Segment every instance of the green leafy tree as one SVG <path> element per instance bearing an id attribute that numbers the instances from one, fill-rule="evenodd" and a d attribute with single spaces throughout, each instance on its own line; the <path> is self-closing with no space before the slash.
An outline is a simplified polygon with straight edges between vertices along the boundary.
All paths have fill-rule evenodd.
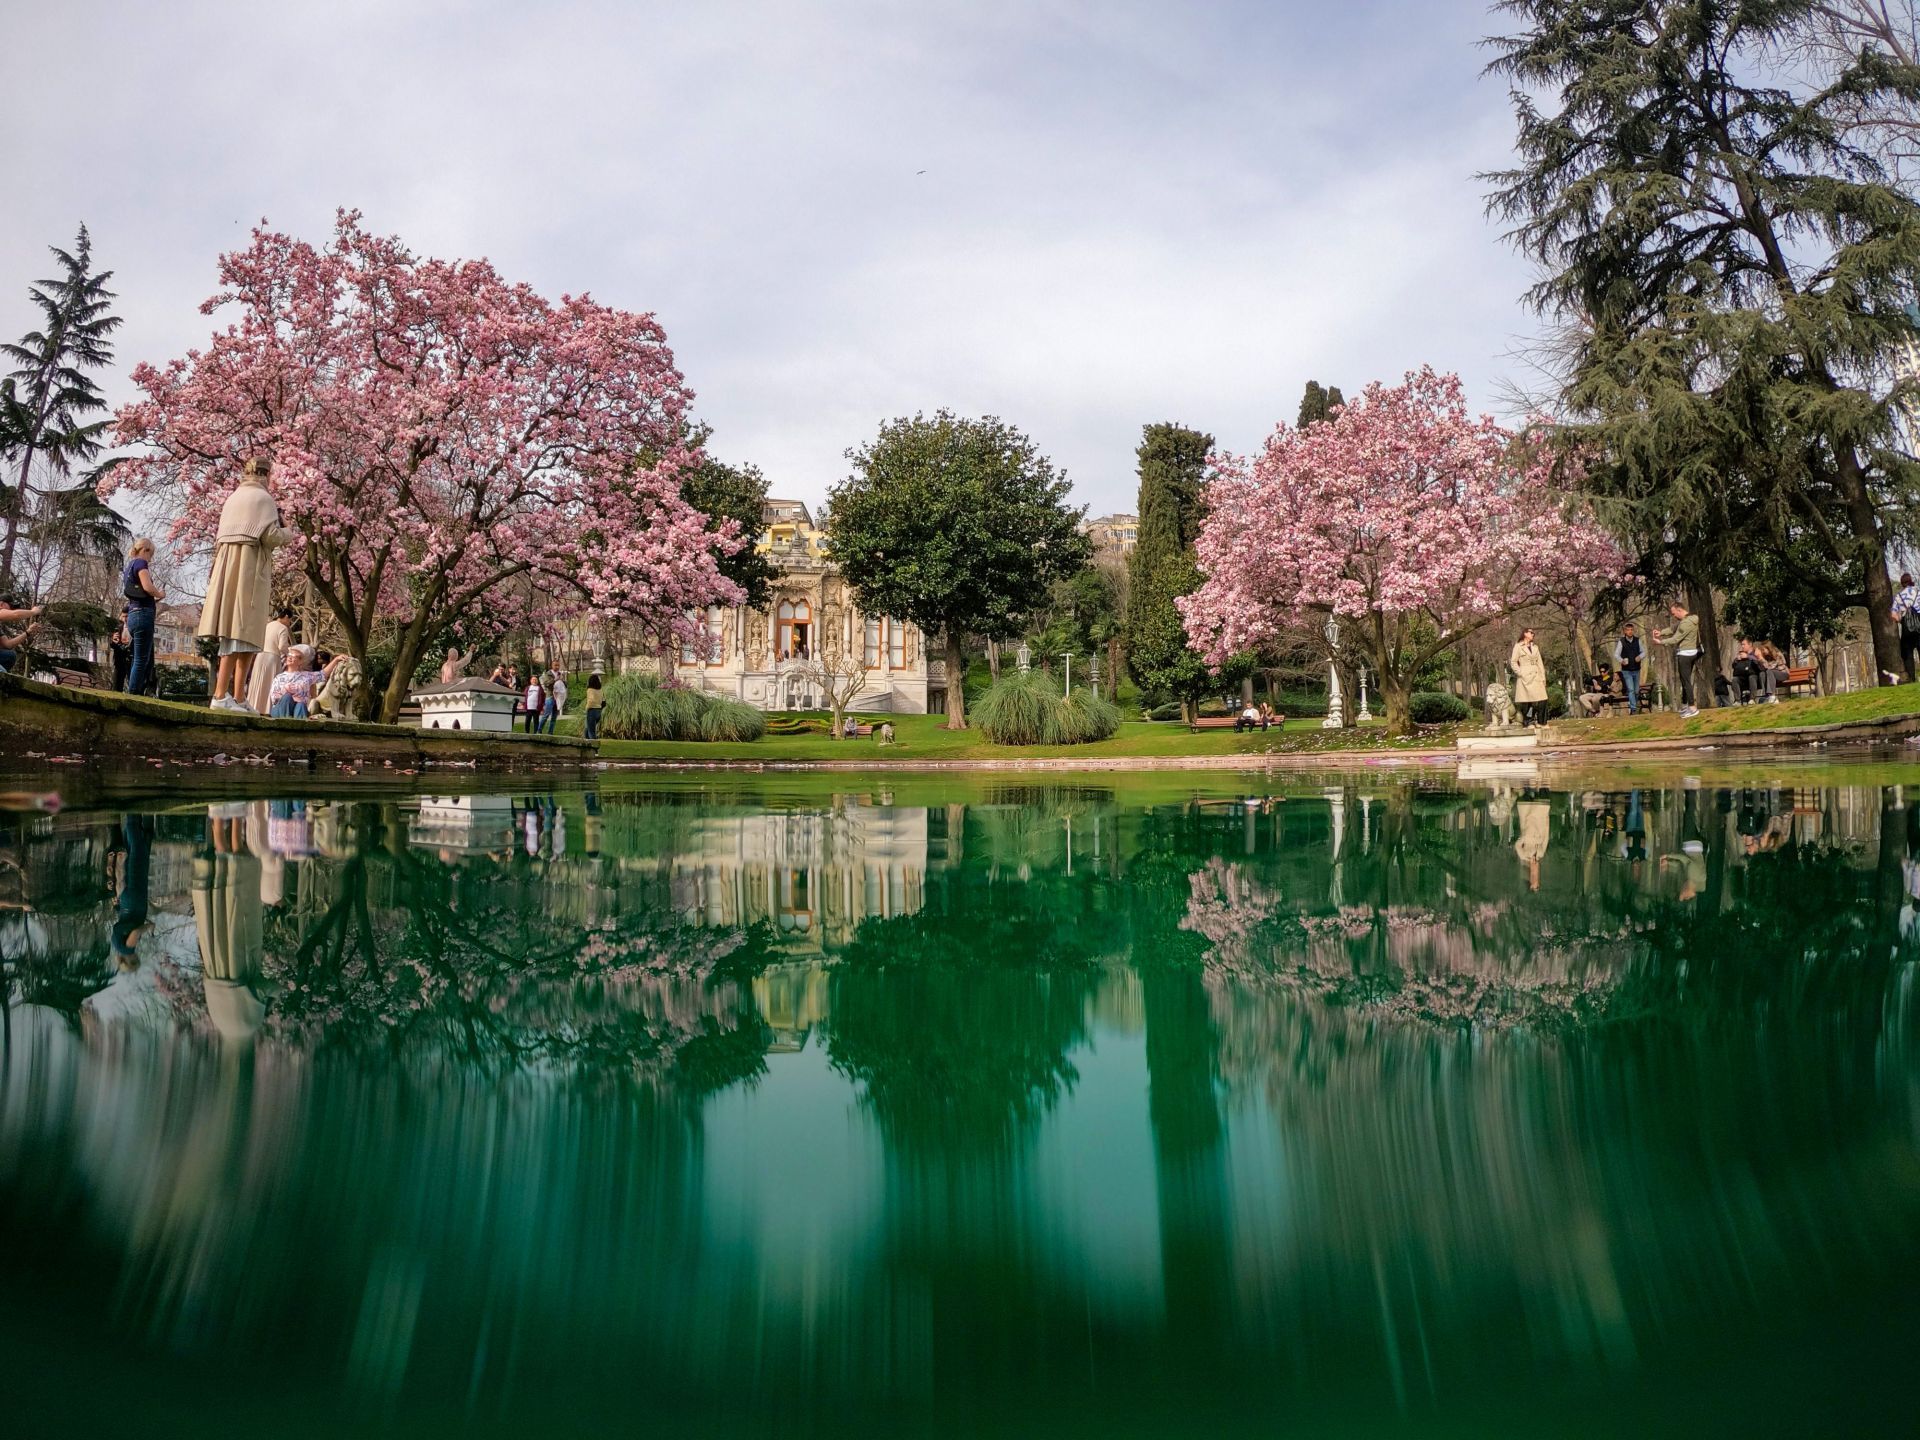
<path id="1" fill-rule="evenodd" d="M 1043 605 L 1051 584 L 1084 566 L 1092 548 L 1077 527 L 1085 511 L 1068 505 L 1069 482 L 1023 433 L 994 417 L 969 419 L 945 411 L 892 420 L 865 447 L 847 452 L 855 472 L 830 492 L 826 532 L 833 558 L 863 613 L 905 618 L 930 638 L 943 635 L 948 659 L 948 729 L 965 729 L 963 638 L 971 631 L 1001 636 L 1016 631 L 1019 617 Z"/>
<path id="2" fill-rule="evenodd" d="M 768 483 L 761 470 L 750 464 L 734 466 L 709 457 L 682 482 L 682 496 L 695 508 L 710 517 L 709 529 L 717 530 L 727 519 L 736 521 L 749 542 L 733 555 L 720 558 L 718 567 L 722 575 L 740 585 L 745 592 L 744 604 L 753 608 L 767 608 L 777 572 L 769 558 L 755 547 L 752 540 L 764 527 L 764 508 L 768 494 Z"/>
<path id="3" fill-rule="evenodd" d="M 62 273 L 34 284 L 28 293 L 41 315 L 41 327 L 26 333 L 19 342 L 0 345 L 0 353 L 16 367 L 0 383 L 0 522 L 4 522 L 4 539 L 0 539 L 0 586 L 11 586 L 18 537 L 31 508 L 28 503 L 36 463 L 64 478 L 76 463 L 94 460 L 103 447 L 107 419 L 89 419 L 107 408 L 92 373 L 112 361 L 111 333 L 122 323 L 111 311 L 112 292 L 105 287 L 113 272 L 93 273 L 89 232 L 81 226 L 72 252 L 52 247 Z"/>
<path id="4" fill-rule="evenodd" d="M 1202 491 L 1214 442 L 1212 435 L 1172 423 L 1146 425 L 1137 451 L 1139 534 L 1129 562 L 1129 599 L 1125 630 L 1127 665 L 1136 683 L 1151 696 L 1177 698 L 1190 719 L 1194 702 L 1208 689 L 1212 676 L 1188 643 L 1184 623 L 1173 603 L 1202 582 L 1192 551 L 1202 514 Z"/>
<path id="5" fill-rule="evenodd" d="M 1317 380 L 1309 380 L 1305 388 L 1296 423 L 1296 428 L 1304 428 L 1310 424 L 1330 419 L 1335 409 L 1344 404 L 1344 396 L 1338 386 L 1323 388 Z"/>
<path id="6" fill-rule="evenodd" d="M 1877 158 L 1848 136 L 1861 104 L 1910 105 L 1920 93 L 1920 72 L 1876 48 L 1857 52 L 1818 89 L 1770 82 L 1770 62 L 1819 8 L 1815 0 L 1502 0 L 1497 9 L 1519 21 L 1518 33 L 1499 38 L 1492 70 L 1513 83 L 1520 163 L 1492 176 L 1491 210 L 1516 224 L 1511 238 L 1547 272 L 1530 299 L 1569 324 L 1562 402 L 1575 418 L 1567 433 L 1607 462 L 1587 467 L 1597 498 L 1623 528 L 1674 538 L 1674 564 L 1697 611 L 1727 558 L 1726 545 L 1782 544 L 1790 524 L 1820 541 L 1819 561 L 1860 574 L 1879 669 L 1899 668 L 1887 556 L 1920 489 L 1920 469 L 1903 446 L 1898 416 L 1911 382 L 1878 392 L 1868 381 L 1915 331 L 1904 312 L 1920 269 L 1920 205 L 1891 186 Z"/>

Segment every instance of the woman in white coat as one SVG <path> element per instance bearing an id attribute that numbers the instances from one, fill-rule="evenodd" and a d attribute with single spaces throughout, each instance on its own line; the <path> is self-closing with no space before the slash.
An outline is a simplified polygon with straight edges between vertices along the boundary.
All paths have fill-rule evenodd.
<path id="1" fill-rule="evenodd" d="M 1547 693 L 1544 660 L 1530 627 L 1522 631 L 1520 638 L 1513 646 L 1510 655 L 1510 666 L 1515 678 L 1513 697 L 1524 723 L 1536 726 L 1544 722 Z"/>

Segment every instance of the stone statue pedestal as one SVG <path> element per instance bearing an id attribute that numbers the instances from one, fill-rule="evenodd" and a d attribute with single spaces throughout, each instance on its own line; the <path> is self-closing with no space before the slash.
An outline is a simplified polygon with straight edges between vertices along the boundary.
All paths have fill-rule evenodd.
<path id="1" fill-rule="evenodd" d="M 1536 749 L 1540 743 L 1538 731 L 1517 727 L 1492 727 L 1477 733 L 1460 735 L 1456 740 L 1456 748 L 1463 752 L 1492 753 L 1506 753 Z"/>

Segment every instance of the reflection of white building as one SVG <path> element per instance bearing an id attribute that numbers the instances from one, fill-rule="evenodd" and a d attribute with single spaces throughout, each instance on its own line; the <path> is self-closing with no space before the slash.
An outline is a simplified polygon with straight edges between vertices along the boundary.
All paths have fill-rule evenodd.
<path id="1" fill-rule="evenodd" d="M 408 829 L 409 843 L 425 848 L 467 854 L 496 852 L 513 848 L 513 805 L 510 797 L 493 795 L 467 795 L 463 796 L 423 796 Z"/>
<path id="2" fill-rule="evenodd" d="M 711 606 L 705 618 L 707 641 L 682 645 L 675 669 L 682 684 L 723 694 L 767 710 L 826 709 L 818 683 L 808 675 L 810 662 L 825 657 L 845 657 L 865 671 L 853 710 L 917 714 L 945 708 L 945 662 L 928 657 L 924 638 L 914 626 L 885 617 L 867 617 L 857 609 L 802 501 L 768 500 L 765 510 L 767 527 L 757 544 L 779 569 L 769 610 Z"/>
<path id="3" fill-rule="evenodd" d="M 675 906 L 692 922 L 709 925 L 772 924 L 790 954 L 825 955 L 848 943 L 862 920 L 915 913 L 923 906 L 929 814 L 925 808 L 872 805 L 850 800 L 826 810 L 707 816 L 695 822 L 687 849 L 672 859 Z"/>

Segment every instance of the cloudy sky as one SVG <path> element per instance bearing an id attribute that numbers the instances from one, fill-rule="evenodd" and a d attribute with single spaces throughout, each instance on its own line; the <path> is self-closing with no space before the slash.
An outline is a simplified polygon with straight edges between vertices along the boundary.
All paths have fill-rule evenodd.
<path id="1" fill-rule="evenodd" d="M 1251 450 L 1315 377 L 1350 390 L 1426 362 L 1461 372 L 1477 405 L 1499 411 L 1515 343 L 1533 327 L 1517 300 L 1529 273 L 1484 217 L 1476 172 L 1506 162 L 1513 128 L 1502 86 L 1479 76 L 1492 19 L 1477 0 L 934 3 L 558 3 L 367 0 L 65 4 L 0 0 L 7 212 L 0 230 L 0 333 L 28 327 L 24 287 L 84 219 L 121 296 L 123 364 L 175 357 L 212 330 L 196 306 L 214 287 L 214 257 L 259 220 L 319 240 L 342 205 L 426 254 L 489 257 L 507 277 L 659 315 L 723 458 L 758 462 L 778 492 L 818 501 L 885 417 L 940 407 L 1007 417 L 1063 465 L 1094 512 L 1131 508 L 1139 427 L 1166 418 L 1209 429 L 1226 449 Z"/>

